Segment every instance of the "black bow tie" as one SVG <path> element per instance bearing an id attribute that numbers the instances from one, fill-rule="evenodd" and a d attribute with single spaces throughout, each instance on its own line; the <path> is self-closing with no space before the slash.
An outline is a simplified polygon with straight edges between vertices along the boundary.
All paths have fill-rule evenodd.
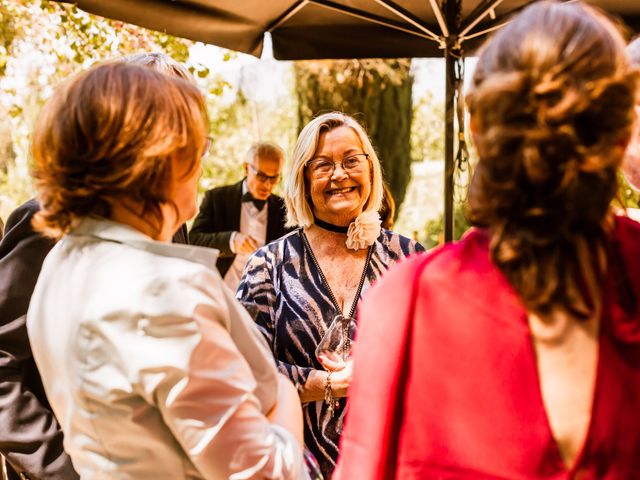
<path id="1" fill-rule="evenodd" d="M 253 202 L 254 206 L 256 207 L 258 211 L 261 211 L 264 207 L 266 200 L 262 200 L 254 198 L 252 194 L 249 192 L 247 192 L 243 194 L 242 198 L 242 202 Z"/>

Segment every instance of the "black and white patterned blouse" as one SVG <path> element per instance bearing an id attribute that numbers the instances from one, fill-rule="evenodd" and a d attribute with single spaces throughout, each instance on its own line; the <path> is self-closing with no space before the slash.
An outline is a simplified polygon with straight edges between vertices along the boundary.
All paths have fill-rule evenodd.
<path id="1" fill-rule="evenodd" d="M 250 258 L 245 268 L 236 296 L 253 316 L 272 349 L 279 369 L 284 374 L 301 390 L 312 370 L 324 370 L 313 352 L 334 318 L 338 314 L 311 256 L 304 245 L 302 230 L 298 229 L 256 251 Z M 338 456 L 338 443 L 344 420 L 345 401 L 342 397 L 333 417 L 322 400 L 303 404 L 305 444 L 316 457 L 321 467 L 324 478 L 329 480 Z M 418 251 L 425 251 L 421 245 L 405 237 L 382 229 L 374 245 L 366 278 L 362 289 L 363 293 L 394 263 Z M 362 272 L 353 272 L 359 276 Z"/>

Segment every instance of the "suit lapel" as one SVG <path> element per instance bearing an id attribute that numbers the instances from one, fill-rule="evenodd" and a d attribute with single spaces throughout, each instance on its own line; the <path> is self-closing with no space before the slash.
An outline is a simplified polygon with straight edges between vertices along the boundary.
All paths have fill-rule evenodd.
<path id="1" fill-rule="evenodd" d="M 244 179 L 241 180 L 241 181 L 234 185 L 232 189 L 229 192 L 228 198 L 226 200 L 229 207 L 230 215 L 229 220 L 229 224 L 230 230 L 239 231 L 240 229 L 241 210 L 242 200 L 242 186 Z"/>

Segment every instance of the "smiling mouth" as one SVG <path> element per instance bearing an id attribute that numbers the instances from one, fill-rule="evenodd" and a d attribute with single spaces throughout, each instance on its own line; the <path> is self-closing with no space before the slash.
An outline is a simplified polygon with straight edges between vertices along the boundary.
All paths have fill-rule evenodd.
<path id="1" fill-rule="evenodd" d="M 328 190 L 327 193 L 329 195 L 337 195 L 346 194 L 355 191 L 357 187 L 353 186 L 354 187 L 350 187 L 335 189 Z"/>

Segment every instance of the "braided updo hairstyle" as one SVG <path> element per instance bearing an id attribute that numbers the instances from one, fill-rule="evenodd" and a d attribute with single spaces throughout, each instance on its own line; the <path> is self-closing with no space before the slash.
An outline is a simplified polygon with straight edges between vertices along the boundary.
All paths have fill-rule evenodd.
<path id="1" fill-rule="evenodd" d="M 482 48 L 467 101 L 471 115 L 475 141 L 480 159 L 469 189 L 469 219 L 474 225 L 488 228 L 490 236 L 490 253 L 493 261 L 506 276 L 529 310 L 546 313 L 556 306 L 580 317 L 592 314 L 594 298 L 585 293 L 585 269 L 590 269 L 600 281 L 605 268 L 606 219 L 610 203 L 617 192 L 617 173 L 632 126 L 637 77 L 626 60 L 624 39 L 612 22 L 597 10 L 583 4 L 541 1 L 526 8 Z M 589 251 L 587 266 L 580 252 Z"/>

